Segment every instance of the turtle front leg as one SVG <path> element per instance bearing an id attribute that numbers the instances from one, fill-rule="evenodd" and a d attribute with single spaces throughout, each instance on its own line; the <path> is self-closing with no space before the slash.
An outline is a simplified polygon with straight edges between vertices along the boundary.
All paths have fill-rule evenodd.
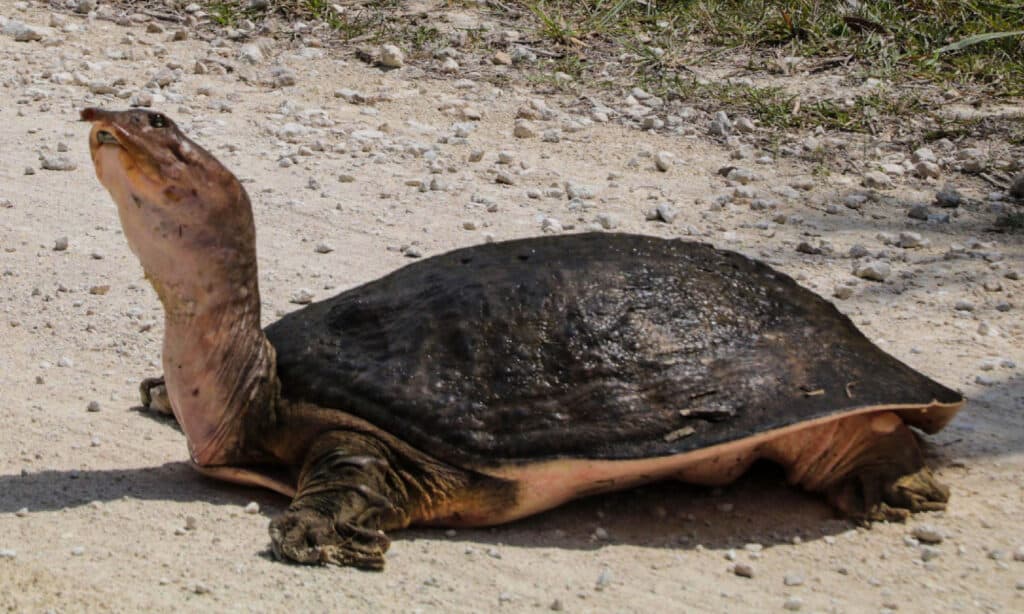
<path id="1" fill-rule="evenodd" d="M 949 489 L 939 482 L 926 466 L 915 435 L 896 413 L 889 412 L 850 416 L 834 422 L 791 434 L 769 443 L 765 455 L 786 467 L 790 481 L 811 491 L 823 493 L 832 505 L 849 518 L 862 521 L 903 521 L 913 512 L 944 510 L 949 497 Z"/>
<path id="2" fill-rule="evenodd" d="M 273 520 L 269 528 L 273 551 L 279 559 L 308 564 L 332 564 L 378 570 L 384 567 L 384 554 L 391 543 L 383 531 L 409 525 L 411 498 L 407 482 L 395 467 L 395 456 L 382 441 L 364 434 L 346 431 L 334 431 L 321 436 L 312 447 L 301 470 L 296 496 L 287 511 Z"/>
<path id="3" fill-rule="evenodd" d="M 168 415 L 173 415 L 172 407 L 168 396 L 164 377 L 146 378 L 139 385 L 140 399 L 143 407 L 156 412 Z"/>

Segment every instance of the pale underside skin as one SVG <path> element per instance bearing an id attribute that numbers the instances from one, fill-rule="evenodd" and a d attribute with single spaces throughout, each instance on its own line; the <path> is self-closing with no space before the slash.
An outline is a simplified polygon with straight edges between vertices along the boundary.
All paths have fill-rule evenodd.
<path id="1" fill-rule="evenodd" d="M 481 515 L 478 510 L 457 506 L 432 510 L 429 516 L 412 518 L 412 524 L 442 526 L 486 526 L 509 522 L 548 510 L 580 497 L 626 489 L 661 480 L 674 479 L 693 484 L 714 486 L 728 484 L 740 477 L 756 460 L 770 459 L 785 468 L 789 481 L 808 490 L 815 490 L 828 480 L 837 467 L 855 458 L 870 445 L 875 436 L 890 433 L 905 423 L 920 426 L 930 431 L 939 429 L 958 411 L 962 403 L 943 404 L 936 401 L 928 405 L 892 405 L 861 408 L 848 413 L 803 422 L 738 440 L 677 455 L 645 459 L 617 460 L 560 459 L 492 468 L 475 468 L 481 473 L 515 482 L 519 488 L 515 505 L 507 508 L 499 515 Z M 240 467 L 194 465 L 197 470 L 210 477 L 236 483 L 267 488 L 289 497 L 296 495 L 293 484 Z M 347 416 L 346 420 L 361 422 L 358 418 Z M 378 431 L 386 440 L 394 437 Z"/>

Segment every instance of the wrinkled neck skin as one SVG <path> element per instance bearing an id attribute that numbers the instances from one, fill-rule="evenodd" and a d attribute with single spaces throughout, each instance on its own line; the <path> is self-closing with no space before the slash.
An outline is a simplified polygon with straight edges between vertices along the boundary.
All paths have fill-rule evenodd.
<path id="1" fill-rule="evenodd" d="M 260 306 L 254 264 L 231 269 L 220 262 L 214 265 L 194 262 L 180 262 L 173 279 L 146 270 L 164 305 L 166 320 L 163 348 L 163 365 L 167 390 L 174 412 L 186 435 L 192 460 L 203 466 L 265 461 L 251 457 L 257 447 L 248 444 L 264 421 L 272 417 L 278 393 L 274 350 L 260 328 Z"/>
<path id="2" fill-rule="evenodd" d="M 97 171 L 118 205 L 118 211 L 130 248 L 137 255 L 164 308 L 166 320 L 163 354 L 166 387 L 173 411 L 186 436 L 192 461 L 202 466 L 264 462 L 260 448 L 261 435 L 276 418 L 279 389 L 274 351 L 261 329 L 254 228 L 250 205 L 244 191 L 238 185 L 238 207 L 215 207 L 210 194 L 197 191 L 175 193 L 171 203 L 163 183 L 131 179 L 132 166 L 119 148 L 105 147 L 94 154 Z"/>

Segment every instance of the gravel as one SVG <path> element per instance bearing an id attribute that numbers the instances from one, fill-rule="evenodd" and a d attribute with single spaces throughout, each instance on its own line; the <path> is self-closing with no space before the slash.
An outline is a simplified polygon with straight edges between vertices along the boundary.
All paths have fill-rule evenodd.
<path id="1" fill-rule="evenodd" d="M 386 44 L 381 46 L 379 51 L 380 57 L 379 61 L 381 65 L 390 68 L 399 68 L 405 65 L 405 59 L 404 52 L 398 46 L 391 44 Z"/>
<path id="2" fill-rule="evenodd" d="M 891 268 L 887 263 L 880 261 L 868 261 L 858 264 L 854 269 L 854 275 L 861 278 L 879 282 L 883 281 L 889 277 L 891 273 Z"/>
<path id="3" fill-rule="evenodd" d="M 805 583 L 805 579 L 803 575 L 798 573 L 789 573 L 784 576 L 783 581 L 784 585 L 789 586 L 800 586 Z"/>
<path id="4" fill-rule="evenodd" d="M 674 163 L 674 157 L 672 153 L 661 151 L 654 155 L 655 166 L 658 171 L 665 172 L 669 171 L 672 167 Z"/>
<path id="5" fill-rule="evenodd" d="M 933 525 L 927 524 L 924 524 L 914 527 L 911 533 L 914 537 L 922 543 L 929 544 L 938 544 L 942 542 L 944 538 L 943 534 L 938 528 Z"/>
<path id="6" fill-rule="evenodd" d="M 73 171 L 77 169 L 77 164 L 66 156 L 56 155 L 43 155 L 41 158 L 41 166 L 44 170 L 59 171 Z"/>

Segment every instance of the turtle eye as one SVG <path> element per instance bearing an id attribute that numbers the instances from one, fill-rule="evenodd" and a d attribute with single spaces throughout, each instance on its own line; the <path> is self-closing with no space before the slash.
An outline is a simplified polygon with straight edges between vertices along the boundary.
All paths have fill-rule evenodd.
<path id="1" fill-rule="evenodd" d="M 163 128 L 167 126 L 167 118 L 162 114 L 158 113 L 154 113 L 149 116 L 149 122 L 151 127 L 156 128 Z"/>

